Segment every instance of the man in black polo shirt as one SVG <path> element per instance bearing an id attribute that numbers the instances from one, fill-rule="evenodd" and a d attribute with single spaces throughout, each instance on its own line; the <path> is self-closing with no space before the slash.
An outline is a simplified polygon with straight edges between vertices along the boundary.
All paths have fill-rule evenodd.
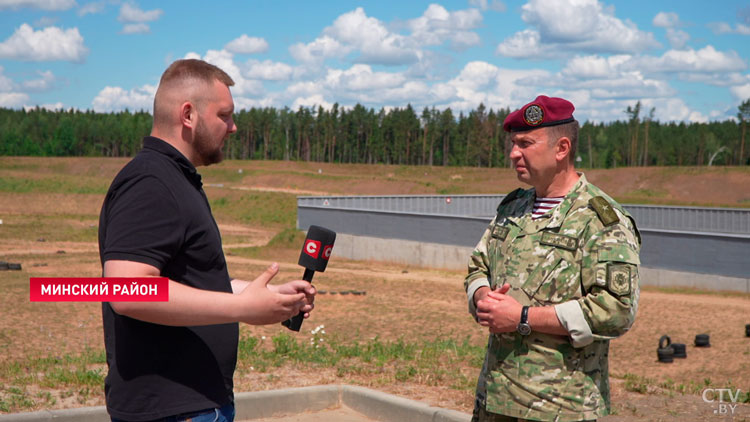
<path id="1" fill-rule="evenodd" d="M 102 304 L 105 343 L 109 372 L 105 381 L 106 404 L 113 421 L 193 420 L 232 421 L 234 416 L 232 376 L 236 365 L 239 330 L 238 323 L 267 324 L 281 322 L 300 312 L 310 315 L 315 291 L 306 281 L 296 280 L 280 285 L 267 284 L 279 270 L 276 262 L 252 282 L 230 279 L 222 248 L 220 234 L 195 167 L 221 162 L 224 140 L 237 129 L 232 118 L 234 106 L 229 88 L 235 82 L 219 68 L 199 60 L 179 60 L 172 64 L 162 76 L 154 101 L 154 121 L 151 136 L 145 138 L 142 150 L 116 176 L 107 194 L 100 214 L 99 245 L 104 277 L 164 276 L 169 278 L 169 302 L 112 302 Z"/>

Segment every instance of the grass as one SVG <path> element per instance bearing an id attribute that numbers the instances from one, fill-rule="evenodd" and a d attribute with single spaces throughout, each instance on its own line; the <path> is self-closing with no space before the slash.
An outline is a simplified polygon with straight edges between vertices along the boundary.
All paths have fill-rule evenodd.
<path id="1" fill-rule="evenodd" d="M 431 386 L 446 385 L 453 389 L 469 392 L 473 391 L 476 381 L 474 373 L 481 364 L 485 350 L 483 346 L 472 344 L 469 339 L 439 338 L 434 340 L 412 341 L 400 339 L 390 341 L 377 338 L 366 341 L 349 341 L 326 337 L 324 328 L 320 327 L 311 331 L 310 342 L 300 340 L 287 333 L 281 333 L 268 339 L 262 336 L 242 335 L 238 349 L 238 375 L 252 371 L 266 374 L 269 381 L 276 377 L 273 373 L 276 368 L 289 365 L 302 365 L 315 368 L 334 368 L 337 376 L 343 378 L 359 375 L 368 376 L 377 375 L 377 383 L 384 384 L 407 381 Z M 62 399 L 75 395 L 80 403 L 85 403 L 90 396 L 103 394 L 106 357 L 102 349 L 87 348 L 82 353 L 43 357 L 30 357 L 20 361 L 0 363 L 0 412 L 17 412 L 35 408 L 38 404 L 51 405 Z M 461 370 L 471 368 L 472 376 L 466 376 Z M 40 388 L 45 389 L 40 393 L 33 393 Z"/>
<path id="2" fill-rule="evenodd" d="M 309 343 L 297 340 L 289 334 L 284 333 L 271 337 L 270 341 L 263 337 L 246 336 L 240 339 L 238 372 L 256 371 L 264 373 L 287 364 L 296 364 L 321 368 L 335 368 L 337 376 L 343 378 L 359 375 L 378 375 L 380 382 L 399 382 L 410 381 L 428 385 L 448 385 L 457 390 L 473 391 L 477 379 L 466 377 L 460 369 L 468 367 L 474 369 L 482 364 L 485 348 L 471 343 L 468 338 L 461 340 L 450 338 L 441 338 L 433 340 L 409 341 L 402 339 L 387 341 L 376 338 L 364 342 L 352 341 L 343 341 L 335 338 L 327 339 L 323 331 L 317 332 L 313 331 Z"/>
<path id="3" fill-rule="evenodd" d="M 294 253 L 299 253 L 298 248 L 304 241 L 305 237 L 305 233 L 293 227 L 287 227 L 275 235 L 266 245 L 249 247 L 233 248 L 228 248 L 228 254 L 245 258 L 278 260 L 285 256 L 290 260 L 294 260 Z"/>
<path id="4" fill-rule="evenodd" d="M 750 392 L 745 388 L 739 388 L 730 384 L 728 385 L 715 386 L 713 382 L 710 378 L 705 378 L 701 381 L 692 380 L 688 383 L 676 383 L 673 379 L 669 378 L 661 382 L 651 378 L 630 373 L 626 373 L 622 376 L 612 375 L 613 378 L 620 378 L 624 379 L 625 383 L 624 387 L 626 391 L 642 394 L 647 394 L 659 392 L 665 392 L 670 395 L 674 393 L 685 394 L 701 394 L 706 388 L 718 388 L 727 389 L 733 392 L 740 390 L 737 403 L 750 403 Z"/>
<path id="5" fill-rule="evenodd" d="M 106 359 L 104 350 L 86 348 L 83 352 L 76 354 L 66 354 L 61 356 L 31 357 L 18 361 L 0 363 L 0 412 L 18 412 L 32 409 L 38 405 L 51 406 L 57 403 L 58 398 L 64 398 L 76 396 L 79 403 L 85 403 L 91 396 L 103 394 L 103 389 Z M 47 390 L 34 393 L 39 387 Z"/>
<path id="6" fill-rule="evenodd" d="M 11 174 L 6 174 L 0 173 L 0 192 L 25 193 L 54 193 L 77 194 L 106 194 L 110 181 L 97 177 L 76 176 L 55 174 L 38 178 L 16 177 Z"/>
<path id="7" fill-rule="evenodd" d="M 272 192 L 249 192 L 233 190 L 229 191 L 222 188 L 208 188 L 212 190 L 208 194 L 212 211 L 217 221 L 240 223 L 252 226 L 292 227 L 296 226 L 296 196 L 292 194 Z"/>
<path id="8" fill-rule="evenodd" d="M 9 239 L 28 239 L 40 242 L 49 241 L 90 242 L 97 242 L 98 236 L 98 217 L 93 215 L 56 214 L 50 215 L 30 214 L 32 215 L 17 215 L 5 217 L 2 226 L 2 235 Z"/>

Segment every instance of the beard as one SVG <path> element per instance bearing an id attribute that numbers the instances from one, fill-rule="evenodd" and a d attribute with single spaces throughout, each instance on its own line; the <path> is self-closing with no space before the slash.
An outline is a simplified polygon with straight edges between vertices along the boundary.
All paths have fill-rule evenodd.
<path id="1" fill-rule="evenodd" d="M 196 153 L 200 160 L 202 165 L 207 165 L 219 163 L 223 160 L 223 152 L 220 144 L 215 144 L 211 138 L 211 135 L 200 119 L 195 129 L 194 146 Z"/>

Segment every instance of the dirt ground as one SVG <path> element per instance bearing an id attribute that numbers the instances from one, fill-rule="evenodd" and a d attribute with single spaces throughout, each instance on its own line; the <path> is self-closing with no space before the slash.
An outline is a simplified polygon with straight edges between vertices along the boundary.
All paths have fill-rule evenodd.
<path id="1" fill-rule="evenodd" d="M 750 296 L 738 294 L 669 293 L 647 289 L 642 292 L 637 321 L 630 333 L 612 342 L 610 357 L 613 412 L 605 421 L 710 421 L 731 420 L 721 415 L 718 400 L 707 404 L 699 393 L 707 388 L 730 388 L 750 392 L 750 339 L 744 336 L 744 324 L 750 324 Z M 100 276 L 96 228 L 102 193 L 0 192 L 0 260 L 23 263 L 23 272 L 0 272 L 0 365 L 35 357 L 55 356 L 102 348 L 101 305 L 97 303 L 29 303 L 29 276 Z M 314 315 L 302 328 L 324 324 L 327 332 L 340 338 L 365 341 L 378 336 L 383 340 L 410 339 L 434 340 L 443 336 L 456 338 L 468 336 L 475 345 L 486 342 L 486 333 L 467 314 L 460 272 L 415 268 L 377 262 L 364 262 L 336 259 L 335 252 L 326 272 L 315 277 L 319 290 L 367 290 L 367 296 L 318 295 Z M 433 193 L 443 182 L 446 189 L 466 189 L 466 193 L 506 192 L 516 185 L 508 181 L 508 170 L 383 167 L 353 166 L 292 163 L 286 171 L 271 163 L 229 162 L 216 167 L 204 177 L 204 181 L 257 189 L 303 191 L 342 194 L 390 194 Z M 694 203 L 714 202 L 725 206 L 747 206 L 750 201 L 750 172 L 721 168 L 697 174 L 685 169 L 640 169 L 636 178 L 627 170 L 590 171 L 590 179 L 623 198 L 649 197 L 655 192 L 667 202 Z M 384 384 L 371 375 L 338 376 L 335 370 L 286 365 L 270 373 L 250 372 L 235 375 L 238 392 L 344 382 L 371 387 L 433 405 L 470 412 L 473 394 L 420 380 Z M 0 158 L 0 176 L 47 175 L 59 172 L 104 180 L 104 187 L 126 160 L 59 159 L 48 162 L 22 158 L 12 162 Z M 282 228 L 275 226 L 253 227 L 231 220 L 219 221 L 223 235 L 233 240 L 225 244 L 225 249 L 264 245 Z M 656 362 L 657 339 L 665 334 L 686 345 L 688 358 L 667 365 Z M 227 255 L 232 276 L 253 279 L 270 261 Z M 299 250 L 279 250 L 280 281 L 300 277 L 296 260 Z M 102 395 L 93 395 L 82 400 L 71 397 L 58 399 L 55 408 L 104 404 Z M 269 337 L 287 330 L 276 325 L 261 327 L 243 327 L 243 333 Z M 712 348 L 697 348 L 691 345 L 696 334 L 710 333 Z M 733 421 L 750 420 L 750 405 L 736 407 Z M 478 181 L 495 171 L 500 181 L 491 189 Z M 475 379 L 480 368 L 466 368 L 465 377 Z M 238 168 L 245 168 L 246 177 L 232 179 Z M 306 341 L 310 333 L 304 331 L 297 338 Z M 0 377 L 0 390 L 8 382 Z"/>
<path id="2" fill-rule="evenodd" d="M 750 319 L 750 297 L 692 293 L 678 294 L 647 290 L 642 293 L 637 321 L 631 332 L 611 344 L 611 366 L 614 415 L 604 420 L 659 420 L 668 421 L 709 420 L 717 404 L 705 403 L 697 393 L 684 394 L 660 387 L 663 382 L 698 388 L 705 383 L 707 388 L 737 388 L 750 391 L 750 338 L 744 337 L 744 326 Z M 460 273 L 396 266 L 385 263 L 346 261 L 333 258 L 326 273 L 317 276 L 317 289 L 331 291 L 347 289 L 367 290 L 367 296 L 318 295 L 314 316 L 303 325 L 310 328 L 323 324 L 328 333 L 344 338 L 367 340 L 377 335 L 384 340 L 471 336 L 473 342 L 483 344 L 486 334 L 466 313 Z M 27 277 L 60 274 L 97 275 L 99 264 L 94 245 L 47 241 L 32 254 L 22 252 L 23 247 L 2 241 L 0 248 L 6 258 L 23 262 L 28 271 L 4 274 L 0 309 L 0 363 L 36 356 L 50 356 L 79 352 L 87 347 L 97 349 L 103 346 L 99 303 L 29 303 Z M 236 375 L 237 391 L 248 391 L 347 382 L 374 388 L 434 405 L 469 412 L 472 402 L 471 392 L 407 382 L 383 385 L 376 377 L 354 375 L 343 381 L 334 369 L 306 368 L 293 365 L 273 370 L 273 375 L 250 372 Z M 657 340 L 663 334 L 669 334 L 673 341 L 686 343 L 688 358 L 669 364 L 658 363 L 656 359 Z M 234 276 L 249 279 L 267 265 L 269 261 L 228 256 L 228 262 Z M 643 394 L 625 390 L 625 378 L 629 374 L 645 377 Z M 286 330 L 279 326 L 243 327 L 244 332 L 271 337 Z M 282 261 L 280 280 L 297 278 L 299 270 L 295 262 Z M 697 333 L 710 333 L 712 348 L 695 348 L 691 343 Z M 735 414 L 750 418 L 750 408 L 742 404 Z M 96 396 L 86 400 L 85 405 L 102 405 L 103 397 Z M 55 408 L 82 405 L 76 402 L 60 401 Z M 464 376 L 475 378 L 479 368 L 470 368 Z M 304 342 L 309 335 L 304 329 L 297 337 Z"/>

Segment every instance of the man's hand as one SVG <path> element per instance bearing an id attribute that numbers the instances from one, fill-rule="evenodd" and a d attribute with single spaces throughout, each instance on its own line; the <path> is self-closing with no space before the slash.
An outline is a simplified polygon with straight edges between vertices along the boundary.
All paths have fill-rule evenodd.
<path id="1" fill-rule="evenodd" d="M 277 263 L 274 263 L 239 293 L 243 303 L 240 321 L 255 325 L 262 325 L 276 323 L 287 320 L 301 311 L 309 314 L 313 307 L 312 302 L 314 298 L 315 290 L 310 284 L 302 280 L 297 280 L 278 286 L 269 285 L 270 280 L 278 273 L 279 268 Z"/>
<path id="2" fill-rule="evenodd" d="M 492 291 L 487 291 L 477 303 L 477 316 L 480 325 L 488 327 L 491 333 L 502 333 L 515 331 L 520 320 L 522 305 L 516 300 L 506 294 L 510 290 L 510 285 L 506 283 L 499 289 Z"/>
<path id="3" fill-rule="evenodd" d="M 308 318 L 310 313 L 314 307 L 314 299 L 317 292 L 314 286 L 310 283 L 304 280 L 294 280 L 281 285 L 267 285 L 268 289 L 279 294 L 294 295 L 298 293 L 304 293 L 305 297 L 306 305 L 299 310 L 304 313 L 304 318 Z"/>

